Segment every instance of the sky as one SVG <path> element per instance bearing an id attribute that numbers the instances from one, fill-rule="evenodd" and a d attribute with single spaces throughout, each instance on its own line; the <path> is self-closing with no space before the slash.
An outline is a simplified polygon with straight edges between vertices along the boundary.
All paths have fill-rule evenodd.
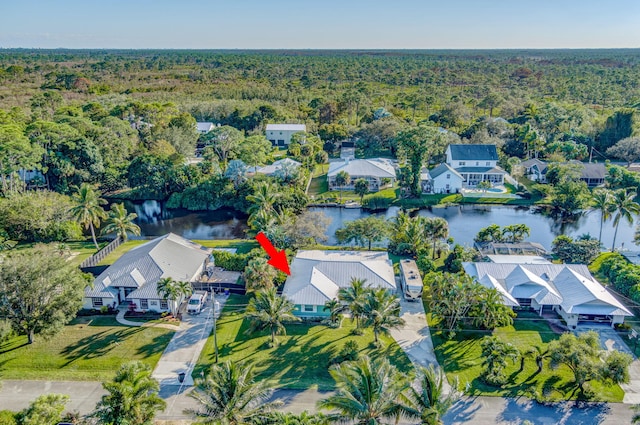
<path id="1" fill-rule="evenodd" d="M 640 48 L 640 0 L 318 0 L 41 0 L 0 0 L 0 48 L 81 48 L 242 49 L 488 49 L 521 48 Z"/>

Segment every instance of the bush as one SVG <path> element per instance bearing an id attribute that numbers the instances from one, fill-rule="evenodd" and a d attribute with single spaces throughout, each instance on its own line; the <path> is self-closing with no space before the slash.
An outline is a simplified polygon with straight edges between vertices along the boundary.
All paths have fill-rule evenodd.
<path id="1" fill-rule="evenodd" d="M 215 250 L 211 253 L 214 257 L 216 266 L 224 268 L 225 270 L 242 272 L 248 264 L 249 258 L 246 254 L 235 254 L 225 251 L 219 251 Z"/>
<path id="2" fill-rule="evenodd" d="M 357 342 L 353 340 L 348 340 L 344 345 L 338 354 L 332 358 L 330 362 L 334 364 L 341 363 L 345 361 L 353 361 L 358 360 L 359 356 L 359 348 Z"/>
<path id="3" fill-rule="evenodd" d="M 388 209 L 391 203 L 391 199 L 380 195 L 374 195 L 365 198 L 363 202 L 363 208 L 369 210 L 374 211 Z"/>
<path id="4" fill-rule="evenodd" d="M 5 425 L 15 425 L 17 424 L 16 413 L 8 410 L 0 410 L 0 424 Z"/>

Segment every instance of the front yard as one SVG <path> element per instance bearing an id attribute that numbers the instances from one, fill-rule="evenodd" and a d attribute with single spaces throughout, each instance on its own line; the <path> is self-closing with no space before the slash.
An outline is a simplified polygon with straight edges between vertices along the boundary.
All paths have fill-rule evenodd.
<path id="1" fill-rule="evenodd" d="M 523 352 L 532 347 L 537 346 L 544 352 L 551 341 L 559 338 L 560 334 L 556 333 L 549 325 L 547 321 L 530 312 L 521 312 L 514 321 L 514 325 L 496 329 L 493 333 L 488 331 L 483 332 L 471 330 L 461 331 L 451 340 L 446 340 L 440 331 L 436 330 L 438 324 L 428 317 L 437 358 L 451 382 L 457 377 L 462 387 L 468 386 L 468 393 L 472 395 L 481 395 L 515 397 L 522 396 L 541 400 L 546 399 L 551 401 L 578 399 L 581 395 L 580 391 L 574 383 L 572 374 L 566 366 L 561 366 L 556 370 L 552 370 L 545 359 L 542 372 L 538 373 L 534 358 L 525 358 L 524 368 L 520 371 L 520 361 L 510 362 L 505 372 L 508 379 L 507 384 L 500 388 L 489 386 L 480 379 L 482 368 L 481 341 L 484 336 L 494 335 L 503 341 L 511 343 Z M 624 395 L 623 390 L 617 385 L 605 385 L 595 381 L 587 384 L 600 401 L 621 402 Z"/>
<path id="2" fill-rule="evenodd" d="M 4 379 L 65 380 L 92 380 L 103 381 L 110 380 L 121 364 L 133 360 L 140 360 L 154 368 L 174 332 L 164 329 L 141 327 L 128 327 L 121 325 L 111 316 L 88 316 L 77 318 L 59 334 L 48 340 L 39 337 L 32 345 L 28 345 L 26 336 L 15 337 L 0 345 L 0 375 Z"/>
<path id="3" fill-rule="evenodd" d="M 270 348 L 268 344 L 270 338 L 265 331 L 252 336 L 247 334 L 248 324 L 243 315 L 248 300 L 247 296 L 231 295 L 217 324 L 217 331 L 220 363 L 227 360 L 238 361 L 244 360 L 255 364 L 258 374 L 258 378 L 272 380 L 278 388 L 301 389 L 316 387 L 321 390 L 334 390 L 334 382 L 328 372 L 330 358 L 339 352 L 346 342 L 350 340 L 356 341 L 360 350 L 360 355 L 385 356 L 403 372 L 412 370 L 411 362 L 392 338 L 383 336 L 384 347 L 380 349 L 373 347 L 373 337 L 371 329 L 366 330 L 362 336 L 354 336 L 350 334 L 353 326 L 349 320 L 344 320 L 342 328 L 334 329 L 318 324 L 295 324 L 287 325 L 287 335 L 278 336 L 279 345 Z M 214 354 L 213 335 L 208 340 L 201 354 L 193 375 L 196 378 L 214 362 Z"/>

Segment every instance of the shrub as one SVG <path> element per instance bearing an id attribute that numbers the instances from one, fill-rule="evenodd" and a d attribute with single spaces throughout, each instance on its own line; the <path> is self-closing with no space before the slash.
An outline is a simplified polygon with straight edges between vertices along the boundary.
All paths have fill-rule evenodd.
<path id="1" fill-rule="evenodd" d="M 331 359 L 331 363 L 338 364 L 336 363 L 341 363 L 345 361 L 353 361 L 358 360 L 359 356 L 359 348 L 357 342 L 353 340 L 348 340 L 344 345 L 338 354 Z"/>
<path id="2" fill-rule="evenodd" d="M 380 195 L 374 195 L 365 198 L 363 202 L 363 208 L 374 211 L 388 209 L 391 203 L 391 199 Z"/>
<path id="3" fill-rule="evenodd" d="M 226 270 L 234 271 L 238 271 L 242 272 L 248 264 L 249 259 L 246 254 L 235 254 L 225 251 L 219 251 L 215 250 L 211 253 L 214 257 L 216 266 L 224 268 Z"/>
<path id="4" fill-rule="evenodd" d="M 8 410 L 0 410 L 0 424 L 7 425 L 15 425 L 17 424 L 16 413 Z"/>

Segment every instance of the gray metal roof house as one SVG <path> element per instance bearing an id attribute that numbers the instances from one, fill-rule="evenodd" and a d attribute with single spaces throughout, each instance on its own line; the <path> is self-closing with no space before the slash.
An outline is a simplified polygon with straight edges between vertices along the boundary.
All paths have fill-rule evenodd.
<path id="1" fill-rule="evenodd" d="M 563 318 L 569 328 L 573 329 L 581 323 L 606 323 L 612 326 L 623 322 L 625 317 L 633 314 L 591 275 L 586 265 L 576 264 L 558 264 L 486 263 L 464 263 L 463 266 L 466 273 L 475 278 L 484 286 L 497 289 L 502 295 L 505 305 L 525 307 L 531 307 L 540 314 L 553 311 Z"/>
<path id="2" fill-rule="evenodd" d="M 159 280 L 167 277 L 179 281 L 195 282 L 199 279 L 209 259 L 211 250 L 175 234 L 170 233 L 132 249 L 124 254 L 95 279 L 92 288 L 85 289 L 84 308 L 93 309 L 111 305 L 118 305 L 124 301 L 128 301 L 136 305 L 136 310 L 169 311 L 168 303 L 158 295 L 156 285 Z"/>
<path id="3" fill-rule="evenodd" d="M 299 251 L 290 266 L 291 275 L 286 280 L 282 295 L 295 304 L 294 314 L 303 317 L 319 317 L 328 316 L 329 312 L 323 310 L 325 302 L 337 298 L 339 289 L 349 287 L 353 278 L 366 279 L 365 286 L 375 288 L 382 288 L 395 291 L 396 286 L 392 263 L 386 252 L 356 251 L 323 251 L 312 250 L 308 251 Z"/>

